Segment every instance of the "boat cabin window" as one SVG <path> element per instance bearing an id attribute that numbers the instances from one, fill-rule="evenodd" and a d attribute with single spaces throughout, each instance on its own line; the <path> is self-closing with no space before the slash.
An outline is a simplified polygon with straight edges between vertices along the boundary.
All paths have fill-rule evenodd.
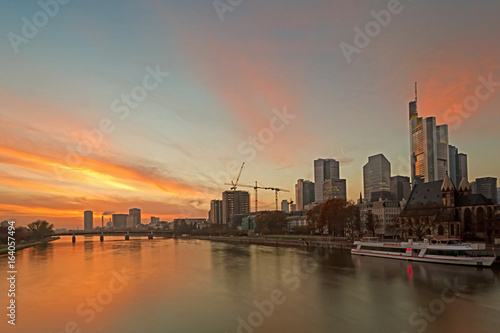
<path id="1" fill-rule="evenodd" d="M 370 246 L 366 246 L 362 245 L 360 248 L 360 250 L 378 251 L 389 252 L 406 253 L 406 248 L 394 247 L 384 247 Z"/>

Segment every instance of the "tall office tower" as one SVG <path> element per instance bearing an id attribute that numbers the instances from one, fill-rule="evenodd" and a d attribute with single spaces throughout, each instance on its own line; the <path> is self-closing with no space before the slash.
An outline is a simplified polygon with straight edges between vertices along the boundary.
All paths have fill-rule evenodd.
<path id="1" fill-rule="evenodd" d="M 133 209 L 129 209 L 129 215 L 133 217 L 133 225 L 134 227 L 140 224 L 141 222 L 141 210 L 137 208 L 131 208 Z"/>
<path id="2" fill-rule="evenodd" d="M 476 180 L 477 192 L 484 195 L 487 199 L 490 199 L 493 203 L 497 203 L 497 178 L 491 177 L 484 177 L 482 178 L 477 178 Z"/>
<path id="3" fill-rule="evenodd" d="M 462 179 L 460 179 L 457 184 L 457 168 L 458 170 L 457 164 L 457 160 L 458 150 L 455 146 L 451 145 L 449 145 L 449 167 L 450 169 L 449 176 L 457 189 L 459 185 L 461 180 Z"/>
<path id="4" fill-rule="evenodd" d="M 500 187 L 497 187 L 497 199 L 496 203 L 499 204 L 500 204 Z"/>
<path id="5" fill-rule="evenodd" d="M 231 223 L 231 219 L 233 215 L 244 214 L 248 214 L 250 211 L 250 196 L 249 192 L 245 191 L 240 191 L 236 190 L 234 191 L 224 191 L 222 194 L 222 223 L 227 224 Z"/>
<path id="6" fill-rule="evenodd" d="M 135 221 L 136 223 L 136 216 L 128 215 L 126 219 L 126 228 L 135 228 L 136 226 Z"/>
<path id="7" fill-rule="evenodd" d="M 112 224 L 114 228 L 126 228 L 127 226 L 127 219 L 129 215 L 127 214 L 112 214 Z"/>
<path id="8" fill-rule="evenodd" d="M 448 126 L 444 125 L 437 126 L 435 117 L 422 118 L 418 117 L 417 104 L 417 94 L 415 85 L 415 100 L 409 103 L 410 140 L 412 184 L 414 185 L 423 182 L 427 182 L 443 180 L 449 170 Z"/>
<path id="9" fill-rule="evenodd" d="M 342 200 L 347 201 L 346 188 L 346 180 L 344 179 L 326 179 L 323 183 L 323 199 L 324 201 L 335 198 L 344 199 Z"/>
<path id="10" fill-rule="evenodd" d="M 305 206 L 315 201 L 315 184 L 308 180 L 298 179 L 295 188 L 296 203 L 296 207 L 298 211 L 302 211 Z"/>
<path id="11" fill-rule="evenodd" d="M 84 229 L 85 231 L 89 231 L 93 229 L 93 211 L 89 210 L 85 211 L 84 212 Z"/>
<path id="12" fill-rule="evenodd" d="M 281 211 L 284 213 L 288 214 L 289 212 L 289 204 L 288 200 L 282 200 L 281 203 Z"/>
<path id="13" fill-rule="evenodd" d="M 470 181 L 471 190 L 472 194 L 478 194 L 477 186 L 476 181 L 472 181 L 471 183 Z"/>
<path id="14" fill-rule="evenodd" d="M 467 154 L 459 153 L 457 147 L 450 145 L 449 148 L 449 167 L 450 171 L 449 175 L 455 186 L 457 189 L 461 182 L 464 177 L 468 180 L 468 173 L 467 158 Z"/>
<path id="15" fill-rule="evenodd" d="M 458 153 L 456 157 L 456 178 L 457 184 L 460 184 L 461 180 L 465 177 L 468 181 L 468 162 L 467 155 L 462 153 Z"/>
<path id="16" fill-rule="evenodd" d="M 222 200 L 211 200 L 210 207 L 210 213 L 209 217 L 211 221 L 211 223 L 218 224 L 222 224 L 222 219 L 223 221 L 222 214 Z"/>
<path id="17" fill-rule="evenodd" d="M 393 200 L 400 201 L 404 199 L 407 201 L 411 192 L 410 179 L 409 177 L 401 176 L 397 175 L 399 176 L 394 176 L 390 178 L 391 182 L 391 199 Z"/>
<path id="18" fill-rule="evenodd" d="M 384 199 L 390 197 L 391 187 L 391 164 L 382 153 L 368 157 L 368 162 L 364 165 L 363 170 L 364 194 L 365 199 L 367 202 L 374 201 L 378 201 L 378 197 L 382 197 Z M 372 199 L 374 193 L 378 193 L 377 197 Z"/>
<path id="19" fill-rule="evenodd" d="M 334 159 L 318 159 L 314 161 L 314 172 L 315 200 L 318 204 L 323 202 L 323 182 L 328 179 L 332 179 L 336 180 L 340 179 L 340 173 L 339 162 Z"/>

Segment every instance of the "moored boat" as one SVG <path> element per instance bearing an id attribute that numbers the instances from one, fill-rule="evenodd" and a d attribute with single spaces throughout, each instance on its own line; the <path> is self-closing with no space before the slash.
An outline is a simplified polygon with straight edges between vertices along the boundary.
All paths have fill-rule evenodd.
<path id="1" fill-rule="evenodd" d="M 458 239 L 426 239 L 422 242 L 414 242 L 410 240 L 406 242 L 384 242 L 372 237 L 354 242 L 355 248 L 351 249 L 351 254 L 414 261 L 450 264 L 476 266 L 491 266 L 497 257 L 494 250 L 479 249 L 471 244 L 467 244 Z"/>

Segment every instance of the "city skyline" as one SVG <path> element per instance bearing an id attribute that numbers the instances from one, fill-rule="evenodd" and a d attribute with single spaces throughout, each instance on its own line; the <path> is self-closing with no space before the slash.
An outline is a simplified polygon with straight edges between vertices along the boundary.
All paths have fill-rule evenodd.
<path id="1" fill-rule="evenodd" d="M 347 198 L 355 201 L 363 190 L 362 168 L 369 156 L 383 153 L 391 163 L 393 175 L 410 176 L 408 103 L 413 100 L 413 82 L 418 81 L 418 116 L 436 118 L 437 123 L 449 125 L 449 142 L 467 155 L 469 181 L 485 177 L 499 177 L 500 157 L 494 155 L 500 141 L 498 130 L 500 97 L 500 48 L 497 41 L 499 3 L 487 3 L 480 6 L 461 1 L 430 5 L 419 2 L 401 2 L 401 11 L 358 53 L 352 53 L 348 63 L 340 43 L 355 45 L 355 29 L 375 20 L 372 13 L 387 9 L 387 0 L 364 4 L 315 2 L 287 7 L 288 2 L 246 2 L 226 13 L 222 22 L 211 2 L 194 1 L 187 3 L 151 3 L 141 6 L 129 1 L 117 11 L 113 6 L 74 2 L 61 6 L 55 16 L 16 51 L 6 35 L 0 47 L 2 78 L 0 165 L 1 219 L 16 219 L 21 226 L 41 217 L 61 227 L 81 226 L 85 209 L 99 213 L 111 210 L 126 213 L 132 207 L 141 208 L 144 220 L 156 215 L 164 219 L 206 216 L 212 199 L 221 200 L 225 182 L 235 178 L 243 160 L 246 164 L 239 183 L 251 185 L 255 182 L 292 191 L 281 194 L 280 201 L 291 199 L 297 179 L 314 180 L 313 160 L 323 157 L 339 160 L 343 179 L 347 179 Z M 2 31 L 22 35 L 23 17 L 30 19 L 41 9 L 36 2 L 11 2 L 0 14 Z M 274 209 L 274 192 L 260 191 L 259 209 Z M 114 27 L 124 17 L 134 17 L 121 30 Z M 84 18 L 87 12 L 96 13 L 90 22 Z M 139 97 L 128 103 L 123 94 Z"/>

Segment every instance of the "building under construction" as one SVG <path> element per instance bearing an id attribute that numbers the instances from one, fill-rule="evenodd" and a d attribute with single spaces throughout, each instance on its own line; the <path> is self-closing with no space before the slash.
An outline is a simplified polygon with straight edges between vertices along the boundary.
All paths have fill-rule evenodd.
<path id="1" fill-rule="evenodd" d="M 249 214 L 250 210 L 250 196 L 249 192 L 245 191 L 233 190 L 223 191 L 222 198 L 222 220 L 224 224 L 232 224 L 232 217 L 236 215 Z"/>

